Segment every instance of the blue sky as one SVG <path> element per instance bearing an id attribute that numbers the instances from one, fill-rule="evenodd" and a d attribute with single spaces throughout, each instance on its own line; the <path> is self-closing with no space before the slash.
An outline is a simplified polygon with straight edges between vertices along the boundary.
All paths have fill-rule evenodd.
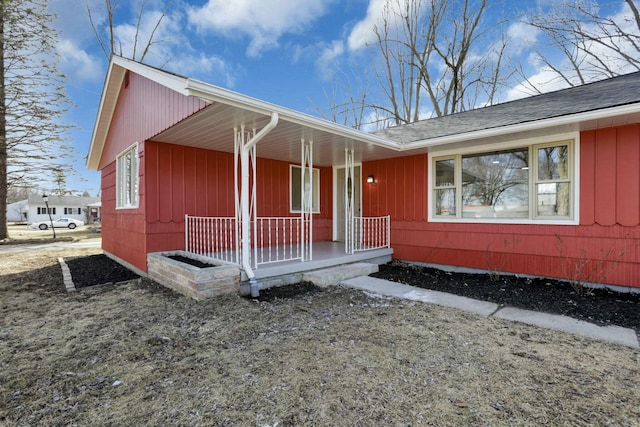
<path id="1" fill-rule="evenodd" d="M 174 0 L 156 33 L 157 43 L 145 59 L 146 63 L 306 113 L 318 115 L 317 107 L 327 110 L 327 100 L 323 91 L 331 89 L 331 80 L 338 69 L 349 73 L 356 63 L 361 70 L 367 68 L 371 57 L 365 45 L 374 41 L 372 27 L 379 18 L 384 0 Z M 108 63 L 97 41 L 88 19 L 87 5 L 92 9 L 95 22 L 102 26 L 106 22 L 102 0 L 49 0 L 49 9 L 60 16 L 54 25 L 60 32 L 59 52 L 61 56 L 60 70 L 68 76 L 67 94 L 76 107 L 68 116 L 69 121 L 79 127 L 71 135 L 74 146 L 80 155 L 75 168 L 82 179 L 69 179 L 68 187 L 95 195 L 99 189 L 99 173 L 84 169 L 84 157 L 87 152 Z M 562 83 L 549 78 L 548 71 L 533 59 L 531 49 L 539 35 L 516 18 L 520 12 L 513 3 L 534 6 L 535 2 L 508 2 L 493 2 L 490 18 L 509 18 L 508 34 L 511 39 L 511 53 L 521 61 L 528 77 L 547 90 L 559 88 Z M 125 57 L 132 57 L 136 21 L 143 0 L 113 0 L 118 6 L 115 17 L 116 32 Z M 163 0 L 146 0 L 138 47 L 146 42 L 165 5 Z M 618 17 L 622 12 L 622 1 L 608 1 L 603 13 Z M 524 96 L 526 91 L 515 85 L 501 96 L 503 100 Z M 539 5 L 546 8 L 552 0 L 540 0 Z"/>

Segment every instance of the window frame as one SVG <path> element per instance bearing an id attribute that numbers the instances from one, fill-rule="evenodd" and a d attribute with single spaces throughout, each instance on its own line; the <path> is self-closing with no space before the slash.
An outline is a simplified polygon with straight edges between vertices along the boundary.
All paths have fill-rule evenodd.
<path id="1" fill-rule="evenodd" d="M 116 156 L 116 209 L 137 209 L 139 206 L 139 194 L 140 190 L 139 185 L 140 180 L 139 173 L 139 143 L 135 142 Z M 128 154 L 132 155 L 134 170 L 127 171 L 122 164 Z M 135 196 L 135 200 L 131 199 Z"/>
<path id="2" fill-rule="evenodd" d="M 435 222 L 507 224 L 579 225 L 579 152 L 580 143 L 578 131 L 552 136 L 533 138 L 501 143 L 478 145 L 461 149 L 433 151 L 428 154 L 429 167 L 428 180 L 428 221 Z M 529 171 L 528 184 L 529 196 L 528 201 L 529 213 L 527 218 L 476 218 L 463 216 L 462 195 L 462 157 L 467 155 L 488 153 L 490 152 L 527 148 L 529 152 Z M 436 187 L 436 161 L 454 159 L 455 163 L 454 171 L 456 215 L 444 216 L 436 216 L 436 202 L 435 191 L 440 187 Z M 538 204 L 537 184 L 551 182 L 569 182 L 569 216 L 546 216 L 537 214 Z M 537 149 L 547 147 L 559 146 L 568 145 L 568 179 L 538 181 L 538 154 Z"/>
<path id="3" fill-rule="evenodd" d="M 311 168 L 314 188 L 313 189 L 313 197 L 311 214 L 319 214 L 321 209 L 320 204 L 320 168 Z M 302 174 L 302 166 L 293 164 L 289 164 L 289 213 L 302 213 L 302 201 L 300 201 L 300 209 L 294 209 L 293 200 L 294 189 L 293 186 L 294 179 L 293 178 L 293 169 L 299 169 Z M 300 192 L 294 192 L 299 195 L 300 195 Z"/>
<path id="4" fill-rule="evenodd" d="M 37 207 L 37 214 L 40 215 L 47 215 L 51 214 L 52 215 L 56 215 L 56 207 L 49 207 L 47 212 L 47 208 L 45 207 Z"/>

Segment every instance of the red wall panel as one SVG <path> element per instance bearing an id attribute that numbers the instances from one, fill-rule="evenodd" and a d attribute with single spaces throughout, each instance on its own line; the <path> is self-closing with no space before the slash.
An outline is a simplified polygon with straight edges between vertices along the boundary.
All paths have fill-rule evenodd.
<path id="1" fill-rule="evenodd" d="M 598 224 L 605 225 L 612 225 L 616 223 L 616 177 L 615 173 L 617 160 L 616 151 L 616 128 L 609 128 L 596 131 L 595 156 L 596 160 L 595 169 L 595 219 Z"/>
<path id="2" fill-rule="evenodd" d="M 616 285 L 640 287 L 640 125 L 633 125 L 582 133 L 580 139 L 580 225 L 497 224 L 485 223 L 435 223 L 427 221 L 427 185 L 428 163 L 427 156 L 414 156 L 363 163 L 363 177 L 373 174 L 377 182 L 373 187 L 363 182 L 363 211 L 366 216 L 391 215 L 391 244 L 396 258 L 414 261 L 455 266 L 561 278 L 567 278 L 569 269 L 583 260 L 589 260 L 588 269 L 595 271 L 597 265 L 605 266 L 605 273 L 590 275 L 594 280 Z"/>
<path id="3" fill-rule="evenodd" d="M 148 163 L 158 165 L 162 160 L 157 153 L 147 153 L 145 141 L 152 136 L 205 107 L 207 104 L 196 98 L 183 96 L 147 79 L 130 72 L 127 87 L 123 86 L 116 106 L 99 165 L 102 175 L 102 218 L 103 228 L 102 243 L 104 250 L 109 252 L 140 269 L 146 272 L 147 234 L 146 225 L 150 219 L 145 219 L 148 195 L 152 194 L 152 220 L 160 220 L 160 213 L 164 212 L 160 207 L 160 203 L 166 203 L 166 199 L 156 197 L 159 193 L 165 195 L 165 185 L 167 180 L 161 175 L 160 179 L 151 180 L 145 173 Z M 116 209 L 115 190 L 115 160 L 120 153 L 135 142 L 139 143 L 140 169 L 139 167 L 139 209 Z M 170 167 L 165 163 L 155 167 Z"/>
<path id="4" fill-rule="evenodd" d="M 130 209 L 116 210 L 116 194 L 115 187 L 116 181 L 115 162 L 101 170 L 102 206 L 101 210 L 102 234 L 102 249 L 146 272 L 146 246 L 144 230 L 144 217 L 139 209 Z"/>
<path id="5" fill-rule="evenodd" d="M 363 185 L 363 216 L 374 216 L 391 215 L 392 220 L 415 221 L 425 221 L 427 216 L 427 155 L 417 155 L 363 163 L 362 167 Z M 373 175 L 377 182 L 373 185 L 366 183 L 366 179 L 369 175 Z"/>
<path id="6" fill-rule="evenodd" d="M 148 252 L 184 249 L 184 215 L 231 217 L 235 215 L 234 200 L 234 177 L 233 173 L 234 161 L 232 154 L 183 146 L 153 142 L 146 142 L 147 159 L 145 173 L 148 182 L 146 203 L 147 217 L 146 229 L 148 238 L 147 247 Z M 267 159 L 258 158 L 256 164 L 256 184 L 257 212 L 258 216 L 300 216 L 289 211 L 289 163 Z M 320 168 L 321 213 L 314 215 L 314 240 L 326 240 L 330 238 L 332 206 L 331 202 L 332 180 L 331 168 Z"/>
<path id="7" fill-rule="evenodd" d="M 617 223 L 626 226 L 637 226 L 640 222 L 640 128 L 637 126 L 629 126 L 618 129 L 617 134 L 616 184 L 616 203 Z"/>
<path id="8" fill-rule="evenodd" d="M 115 160 L 118 154 L 135 142 L 143 143 L 151 137 L 207 106 L 205 102 L 193 97 L 187 97 L 171 90 L 134 73 L 129 72 L 129 83 L 127 87 L 123 86 L 117 103 L 107 139 L 99 166 L 100 170 Z"/>
<path id="9" fill-rule="evenodd" d="M 595 190 L 595 131 L 590 131 L 581 133 L 580 142 L 580 223 L 583 225 L 590 225 L 595 223 Z"/>
<path id="10" fill-rule="evenodd" d="M 145 173 L 149 184 L 147 202 L 147 222 L 151 224 L 156 222 L 165 223 L 183 223 L 185 214 L 197 216 L 218 216 L 222 217 L 234 215 L 233 170 L 233 154 L 155 142 L 146 142 L 148 158 Z"/>

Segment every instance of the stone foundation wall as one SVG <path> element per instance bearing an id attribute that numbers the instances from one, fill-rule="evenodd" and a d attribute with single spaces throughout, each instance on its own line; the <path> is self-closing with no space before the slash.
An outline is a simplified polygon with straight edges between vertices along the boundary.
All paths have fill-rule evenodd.
<path id="1" fill-rule="evenodd" d="M 159 283 L 182 294 L 199 300 L 229 293 L 240 293 L 240 272 L 238 266 L 219 263 L 209 258 L 199 256 L 182 251 L 151 253 L 147 255 L 148 276 Z M 206 268 L 200 268 L 169 258 L 173 254 L 189 258 L 213 265 Z"/>

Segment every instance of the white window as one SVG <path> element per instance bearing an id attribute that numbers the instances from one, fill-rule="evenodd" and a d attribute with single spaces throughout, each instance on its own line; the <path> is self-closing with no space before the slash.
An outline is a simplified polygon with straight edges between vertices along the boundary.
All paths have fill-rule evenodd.
<path id="1" fill-rule="evenodd" d="M 301 175 L 302 168 L 300 166 L 290 165 L 290 211 L 293 213 L 300 213 L 302 204 L 301 201 L 302 194 L 301 189 L 302 182 Z M 319 169 L 313 168 L 312 173 L 313 190 L 312 193 L 312 203 L 311 205 L 313 213 L 320 213 L 320 204 Z M 305 169 L 304 185 L 305 189 L 305 200 L 307 196 L 311 188 L 309 170 Z"/>
<path id="2" fill-rule="evenodd" d="M 456 154 L 432 158 L 432 185 L 431 220 L 450 220 L 511 222 L 554 221 L 567 223 L 574 220 L 574 196 L 576 179 L 574 175 L 574 141 L 564 141 L 487 151 Z"/>
<path id="3" fill-rule="evenodd" d="M 55 207 L 51 207 L 48 209 L 48 213 L 46 207 L 38 207 L 37 210 L 37 214 L 40 215 L 52 214 L 55 215 L 56 213 L 56 209 Z"/>
<path id="4" fill-rule="evenodd" d="M 64 208 L 64 214 L 67 215 L 76 215 L 76 214 L 80 215 L 81 213 L 81 208 Z"/>
<path id="5" fill-rule="evenodd" d="M 116 164 L 116 208 L 138 208 L 138 203 L 139 178 L 138 173 L 138 144 L 135 143 L 117 157 Z"/>

